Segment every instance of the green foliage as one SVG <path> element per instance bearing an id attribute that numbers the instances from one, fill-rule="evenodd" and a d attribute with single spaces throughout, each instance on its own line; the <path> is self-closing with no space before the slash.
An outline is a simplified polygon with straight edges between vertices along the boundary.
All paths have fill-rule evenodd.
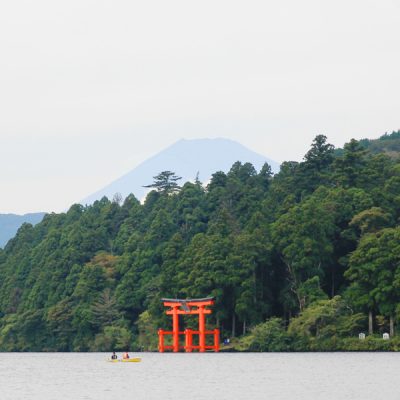
<path id="1" fill-rule="evenodd" d="M 101 333 L 96 335 L 93 343 L 90 348 L 91 351 L 107 352 L 114 351 L 126 351 L 130 350 L 131 346 L 132 335 L 126 328 L 120 327 L 110 326 L 106 326 Z"/>
<path id="2" fill-rule="evenodd" d="M 149 351 L 153 351 L 157 350 L 158 344 L 157 328 L 154 322 L 154 318 L 149 311 L 145 311 L 139 315 L 138 319 L 136 324 L 138 329 L 137 346 L 140 350 Z"/>
<path id="3" fill-rule="evenodd" d="M 47 215 L 36 227 L 25 223 L 0 254 L 0 351 L 97 351 L 124 350 L 133 347 L 154 351 L 157 346 L 157 327 L 168 328 L 170 323 L 160 302 L 161 297 L 217 297 L 214 312 L 208 319 L 209 328 L 219 326 L 223 337 L 242 335 L 239 348 L 252 351 L 398 349 L 396 338 L 384 345 L 375 337 L 359 343 L 356 332 L 367 331 L 367 314 L 372 315 L 375 328 L 388 330 L 400 316 L 400 249 L 400 164 L 395 158 L 376 152 L 376 145 L 352 140 L 338 154 L 324 135 L 317 135 L 302 162 L 284 162 L 275 177 L 266 163 L 258 173 L 250 163 L 235 162 L 228 173 L 216 172 L 206 188 L 198 181 L 178 186 L 179 177 L 170 171 L 162 171 L 148 187 L 153 188 L 142 205 L 132 194 L 122 202 L 118 196 L 111 201 L 104 197 L 90 206 L 74 205 L 65 213 Z M 379 139 L 393 149 L 392 140 L 398 140 L 398 134 Z M 196 321 L 189 319 L 181 325 L 195 328 Z"/>
<path id="4" fill-rule="evenodd" d="M 92 324 L 101 326 L 108 325 L 113 326 L 121 317 L 120 312 L 118 309 L 117 302 L 115 296 L 111 294 L 109 287 L 101 293 L 97 302 L 93 303 L 91 307 L 92 319 Z"/>
<path id="5" fill-rule="evenodd" d="M 334 159 L 334 146 L 328 143 L 327 142 L 327 137 L 323 135 L 318 135 L 314 140 L 309 151 L 308 151 L 304 157 L 304 163 L 302 163 L 300 167 L 301 171 L 301 178 L 303 181 L 303 185 L 306 186 L 307 190 L 314 190 L 320 186 L 329 182 L 329 176 L 331 171 L 331 167 Z"/>
<path id="6" fill-rule="evenodd" d="M 349 290 L 356 305 L 370 309 L 378 309 L 382 314 L 387 316 L 394 315 L 400 300 L 399 287 L 400 289 L 400 227 L 383 229 L 375 233 L 368 234 L 363 236 L 358 247 L 353 253 L 350 258 L 350 266 L 345 274 L 352 283 Z"/>
<path id="7" fill-rule="evenodd" d="M 361 327 L 365 317 L 361 314 L 353 314 L 351 310 L 339 295 L 329 300 L 321 300 L 312 304 L 307 308 L 296 318 L 291 321 L 288 328 L 288 333 L 293 339 L 293 349 L 298 351 L 313 350 L 326 350 L 333 349 L 337 346 L 336 342 L 342 338 L 356 334 Z"/>
<path id="8" fill-rule="evenodd" d="M 173 172 L 169 171 L 164 171 L 154 177 L 154 182 L 151 184 L 143 187 L 150 188 L 155 188 L 159 192 L 166 194 L 172 194 L 180 190 L 180 186 L 176 183 L 182 178 L 177 176 Z"/>
<path id="9" fill-rule="evenodd" d="M 320 287 L 320 280 L 318 276 L 315 276 L 301 283 L 298 289 L 298 294 L 302 304 L 306 307 L 310 306 L 313 303 L 320 300 L 326 300 L 328 296 Z"/>
<path id="10" fill-rule="evenodd" d="M 349 225 L 352 226 L 356 226 L 360 230 L 361 234 L 370 233 L 376 232 L 387 226 L 391 224 L 391 217 L 389 213 L 385 213 L 380 207 L 373 207 L 359 213 L 353 217 Z"/>
<path id="11" fill-rule="evenodd" d="M 261 324 L 257 325 L 252 329 L 250 334 L 242 338 L 240 345 L 241 349 L 246 351 L 271 352 L 281 352 L 290 350 L 290 338 L 285 328 L 283 320 L 280 318 L 272 318 Z"/>
<path id="12" fill-rule="evenodd" d="M 374 140 L 364 139 L 360 141 L 360 144 L 374 154 L 384 153 L 395 159 L 399 157 L 400 151 L 400 130 L 398 131 L 394 131 L 390 134 L 386 133 L 379 138 Z"/>
<path id="13" fill-rule="evenodd" d="M 272 237 L 278 252 L 286 267 L 291 292 L 293 292 L 296 298 L 300 311 L 304 308 L 305 304 L 304 299 L 300 292 L 301 284 L 314 276 L 323 277 L 332 262 L 333 250 L 333 239 L 335 231 L 334 219 L 334 215 L 328 207 L 321 201 L 321 197 L 326 197 L 328 193 L 326 189 L 322 187 L 302 203 L 291 208 L 276 221 L 272 225 Z"/>

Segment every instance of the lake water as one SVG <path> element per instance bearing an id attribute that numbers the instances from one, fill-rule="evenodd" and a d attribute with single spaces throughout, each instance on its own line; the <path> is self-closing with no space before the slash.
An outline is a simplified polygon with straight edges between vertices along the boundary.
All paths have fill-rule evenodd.
<path id="1" fill-rule="evenodd" d="M 96 400 L 124 398 L 138 400 L 190 400 L 260 399 L 267 400 L 328 400 L 400 400 L 400 354 L 392 353 L 265 353 L 173 354 L 141 353 L 142 363 L 109 363 L 105 361 L 109 354 L 96 353 L 0 353 L 0 400 L 84 400 Z"/>

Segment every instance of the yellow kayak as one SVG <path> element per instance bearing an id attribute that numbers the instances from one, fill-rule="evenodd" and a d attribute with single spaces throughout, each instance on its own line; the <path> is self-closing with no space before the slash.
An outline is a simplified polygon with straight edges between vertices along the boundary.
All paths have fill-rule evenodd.
<path id="1" fill-rule="evenodd" d="M 132 358 L 128 359 L 123 359 L 109 360 L 106 361 L 110 362 L 114 362 L 112 363 L 121 362 L 141 362 L 141 358 Z"/>

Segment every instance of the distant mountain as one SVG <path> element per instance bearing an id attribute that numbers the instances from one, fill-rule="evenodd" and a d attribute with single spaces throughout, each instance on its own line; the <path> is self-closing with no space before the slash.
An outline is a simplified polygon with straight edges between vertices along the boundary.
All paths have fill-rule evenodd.
<path id="1" fill-rule="evenodd" d="M 44 218 L 45 213 L 41 212 L 42 213 L 31 213 L 23 215 L 9 214 L 0 214 L 0 248 L 4 247 L 8 241 L 10 239 L 15 236 L 20 226 L 24 223 L 29 223 L 34 225 L 40 222 Z"/>
<path id="2" fill-rule="evenodd" d="M 228 172 L 234 162 L 238 161 L 252 163 L 258 171 L 266 161 L 271 165 L 273 172 L 279 172 L 278 163 L 245 147 L 237 142 L 228 139 L 218 138 L 216 139 L 209 139 L 181 140 L 140 164 L 130 172 L 83 200 L 81 204 L 91 204 L 95 201 L 105 196 L 111 199 L 116 193 L 120 193 L 124 198 L 132 192 L 140 201 L 149 190 L 142 187 L 152 183 L 154 176 L 163 171 L 170 170 L 182 177 L 182 183 L 188 181 L 194 181 L 198 172 L 200 181 L 207 182 L 216 171 Z"/>

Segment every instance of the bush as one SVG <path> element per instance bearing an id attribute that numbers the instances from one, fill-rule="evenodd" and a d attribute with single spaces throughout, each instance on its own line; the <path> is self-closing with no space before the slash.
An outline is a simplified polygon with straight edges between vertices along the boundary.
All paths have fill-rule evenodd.
<path id="1" fill-rule="evenodd" d="M 131 333 L 125 328 L 122 327 L 108 326 L 104 328 L 102 333 L 96 335 L 93 345 L 91 347 L 91 351 L 109 352 L 110 351 L 125 351 L 130 350 L 131 345 L 132 337 Z"/>
<path id="2" fill-rule="evenodd" d="M 290 350 L 289 337 L 286 332 L 282 318 L 271 318 L 265 322 L 254 327 L 249 335 L 241 339 L 239 347 L 245 351 L 256 351 L 260 352 L 267 351 L 273 352 L 286 351 Z"/>
<path id="3" fill-rule="evenodd" d="M 357 334 L 365 318 L 362 314 L 353 314 L 339 295 L 331 299 L 318 301 L 312 304 L 307 308 L 297 317 L 292 320 L 288 328 L 288 333 L 292 340 L 292 350 L 299 351 L 331 351 L 340 350 L 342 339 Z"/>

